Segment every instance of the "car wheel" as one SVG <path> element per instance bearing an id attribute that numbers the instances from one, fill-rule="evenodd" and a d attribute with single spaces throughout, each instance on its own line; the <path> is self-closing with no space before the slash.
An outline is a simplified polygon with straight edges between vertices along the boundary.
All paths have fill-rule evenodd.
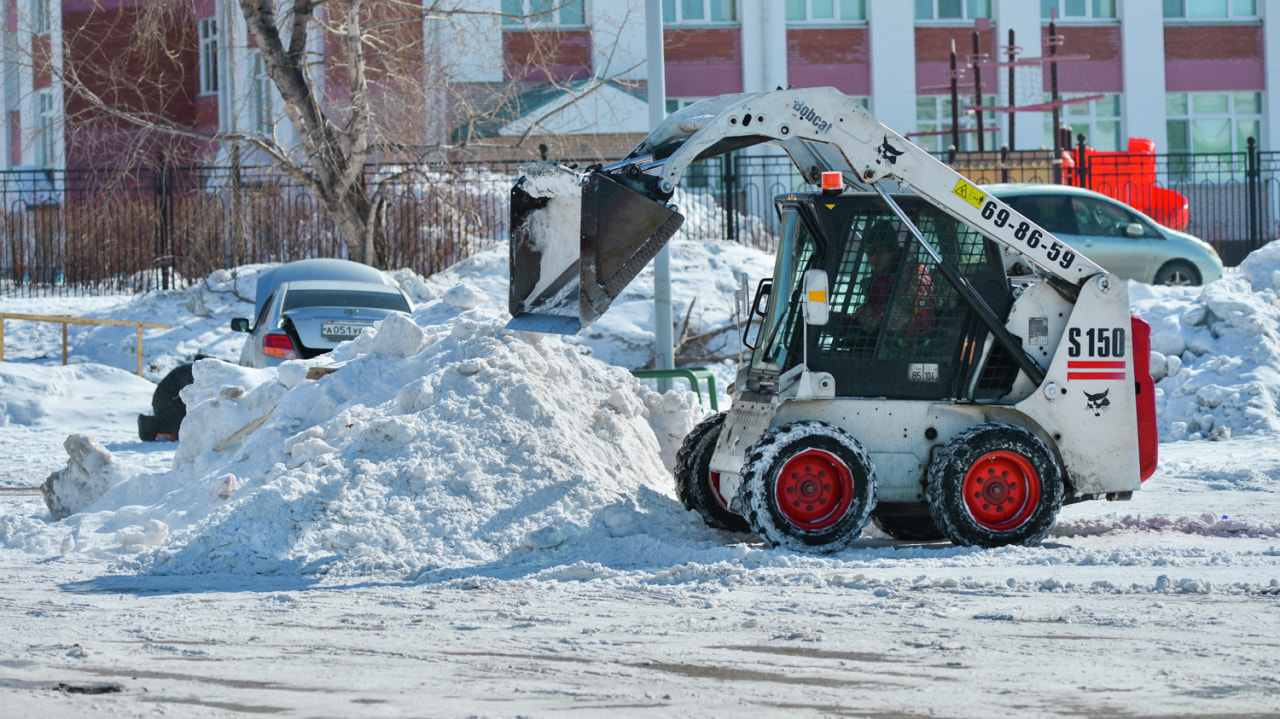
<path id="1" fill-rule="evenodd" d="M 158 384 L 152 398 L 154 433 L 162 435 L 170 435 L 175 438 L 178 436 L 180 426 L 186 414 L 186 407 L 179 394 L 181 389 L 193 383 L 192 364 L 188 363 L 171 370 Z"/>
<path id="2" fill-rule="evenodd" d="M 1153 284 L 1169 286 L 1193 286 L 1201 284 L 1201 279 L 1199 273 L 1194 266 L 1187 262 L 1179 260 L 1175 260 L 1167 263 L 1158 271 Z"/>

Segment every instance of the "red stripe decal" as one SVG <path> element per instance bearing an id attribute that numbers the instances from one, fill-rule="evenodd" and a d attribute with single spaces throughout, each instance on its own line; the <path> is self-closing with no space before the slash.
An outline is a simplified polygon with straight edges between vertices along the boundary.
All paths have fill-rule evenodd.
<path id="1" fill-rule="evenodd" d="M 1125 369 L 1126 365 L 1126 361 L 1068 361 L 1068 369 Z"/>
<path id="2" fill-rule="evenodd" d="M 1068 380 L 1121 380 L 1125 379 L 1125 373 L 1095 372 L 1068 372 Z"/>

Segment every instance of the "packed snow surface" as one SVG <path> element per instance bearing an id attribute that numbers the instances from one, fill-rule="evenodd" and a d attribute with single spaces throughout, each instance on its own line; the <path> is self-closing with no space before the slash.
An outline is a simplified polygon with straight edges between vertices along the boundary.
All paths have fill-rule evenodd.
<path id="1" fill-rule="evenodd" d="M 327 356 L 253 371 L 231 364 L 244 337 L 228 331 L 230 318 L 250 314 L 258 266 L 218 272 L 188 289 L 127 298 L 59 299 L 59 312 L 172 324 L 144 333 L 144 379 L 133 374 L 137 338 L 132 328 L 73 329 L 69 365 L 62 368 L 57 325 L 7 325 L 0 398 L 0 575 L 7 587 L 0 684 L 17 716 L 121 711 L 137 702 L 174 702 L 219 716 L 245 711 L 380 716 L 434 707 L 446 715 L 551 715 L 570 708 L 625 714 L 711 714 L 728 705 L 770 717 L 892 713 L 954 716 L 1261 714 L 1280 712 L 1275 602 L 1280 593 L 1279 415 L 1280 246 L 1267 246 L 1213 286 L 1172 289 L 1130 284 L 1134 311 L 1152 324 L 1162 464 L 1131 502 L 1067 506 L 1043 546 L 994 549 L 893 541 L 871 528 L 847 551 L 819 558 L 765 547 L 752 536 L 712 532 L 676 501 L 669 471 L 679 441 L 704 411 L 685 386 L 660 394 L 625 371 L 649 361 L 653 277 L 647 269 L 599 322 L 577 337 L 540 336 L 505 329 L 507 249 L 500 244 L 433 278 L 394 273 L 417 307 L 412 317 L 394 316 Z M 733 291 L 770 273 L 770 257 L 729 243 L 676 241 L 672 261 L 677 318 L 730 356 Z M 133 417 L 149 410 L 153 382 L 199 354 L 178 444 L 138 443 Z M 83 685 L 115 681 L 117 696 L 88 705 L 56 684 Z M 16 312 L 56 311 L 38 301 L 4 298 L 0 307 Z M 52 508 L 32 489 L 46 483 L 66 486 Z M 715 363 L 720 391 L 731 377 L 732 362 Z"/>

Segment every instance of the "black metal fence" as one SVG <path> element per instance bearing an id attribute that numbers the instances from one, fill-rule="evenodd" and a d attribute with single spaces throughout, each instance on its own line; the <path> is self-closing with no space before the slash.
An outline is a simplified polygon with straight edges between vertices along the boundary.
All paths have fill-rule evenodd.
<path id="1" fill-rule="evenodd" d="M 269 168 L 188 167 L 164 170 L 0 171 L 0 295 L 132 292 L 185 286 L 216 269 L 253 263 L 348 255 L 331 221 L 307 188 Z M 1182 194 L 1189 206 L 1184 229 L 1214 245 L 1229 266 L 1280 234 L 1280 153 L 1262 152 L 1251 142 L 1246 152 L 1221 154 L 1116 155 L 1075 150 L 1073 167 L 1055 163 L 1051 152 L 959 153 L 942 158 L 976 183 L 1072 181 L 1137 204 L 1139 194 L 1149 202 L 1153 187 Z M 427 166 L 386 186 L 389 203 L 384 226 L 391 267 L 409 267 L 423 276 L 438 272 L 508 234 L 508 194 L 517 171 L 513 164 Z M 690 238 L 723 238 L 768 250 L 777 242 L 773 197 L 809 187 L 785 155 L 737 153 L 696 163 L 686 173 L 675 201 L 687 218 L 681 233 Z M 366 171 L 369 184 L 395 176 L 403 167 L 379 167 Z"/>
<path id="2" fill-rule="evenodd" d="M 132 292 L 180 287 L 203 278 L 215 269 L 251 263 L 280 262 L 311 257 L 347 257 L 347 250 L 322 206 L 306 187 L 269 168 L 192 167 L 162 170 L 92 171 L 20 171 L 0 173 L 0 295 Z M 508 198 L 512 174 L 483 167 L 428 167 L 387 185 L 388 204 L 384 226 L 389 248 L 388 267 L 408 267 L 425 276 L 440 271 L 507 234 Z M 399 173 L 400 167 L 370 168 L 367 180 L 370 184 Z"/>

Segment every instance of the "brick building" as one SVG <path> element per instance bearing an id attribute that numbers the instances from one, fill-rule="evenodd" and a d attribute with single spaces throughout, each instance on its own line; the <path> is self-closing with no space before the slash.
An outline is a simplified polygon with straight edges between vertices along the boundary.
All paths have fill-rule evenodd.
<path id="1" fill-rule="evenodd" d="M 1280 93 L 1267 90 L 1280 73 L 1280 0 L 810 0 L 663 0 L 668 107 L 723 93 L 830 84 L 863 100 L 879 119 L 931 149 L 945 148 L 951 123 L 949 57 L 953 42 L 963 66 L 974 53 L 974 32 L 984 62 L 1001 61 L 1012 30 L 1023 61 L 1045 56 L 1050 14 L 1056 16 L 1059 54 L 1073 58 L 1058 64 L 1058 87 L 1065 98 L 1093 98 L 1062 109 L 1063 120 L 1098 149 L 1123 149 L 1131 136 L 1153 139 L 1159 151 L 1239 151 L 1250 136 L 1270 150 L 1280 139 Z M 474 0 L 459 5 L 493 14 L 469 15 L 465 23 L 423 22 L 418 61 L 448 79 L 407 113 L 421 142 L 490 146 L 485 153 L 528 157 L 543 143 L 555 157 L 616 156 L 647 129 L 644 0 Z M 183 158 L 225 159 L 225 148 L 193 140 L 138 139 L 138 131 L 101 117 L 94 123 L 62 123 L 80 110 L 57 81 L 69 68 L 86 68 L 115 57 L 112 32 L 124 37 L 137 0 L 7 0 L 7 72 L 0 93 L 8 115 L 7 146 L 0 168 L 101 166 L 126 145 Z M 146 105 L 178 124 L 196 130 L 271 131 L 288 143 L 289 130 L 235 4 L 227 0 L 189 0 L 181 26 L 168 29 L 169 61 L 120 102 Z M 1048 65 L 1025 64 L 1015 69 L 983 67 L 980 93 L 969 87 L 976 73 L 970 68 L 962 76 L 962 104 L 1005 105 L 1040 105 L 1051 90 Z M 1034 149 L 1051 144 L 1048 112 L 1018 113 L 1014 149 Z M 986 115 L 984 144 L 991 149 L 1009 141 L 1007 115 Z M 977 134 L 964 134 L 961 149 L 976 149 Z M 90 8 L 98 11 L 92 33 L 84 33 Z M 500 95 L 509 100 L 486 109 L 484 98 Z M 313 43 L 318 54 L 329 50 L 319 36 Z M 973 115 L 960 115 L 963 127 L 975 126 Z M 482 110 L 462 117 L 462 105 Z M 32 61 L 14 62 L 15 52 Z"/>

